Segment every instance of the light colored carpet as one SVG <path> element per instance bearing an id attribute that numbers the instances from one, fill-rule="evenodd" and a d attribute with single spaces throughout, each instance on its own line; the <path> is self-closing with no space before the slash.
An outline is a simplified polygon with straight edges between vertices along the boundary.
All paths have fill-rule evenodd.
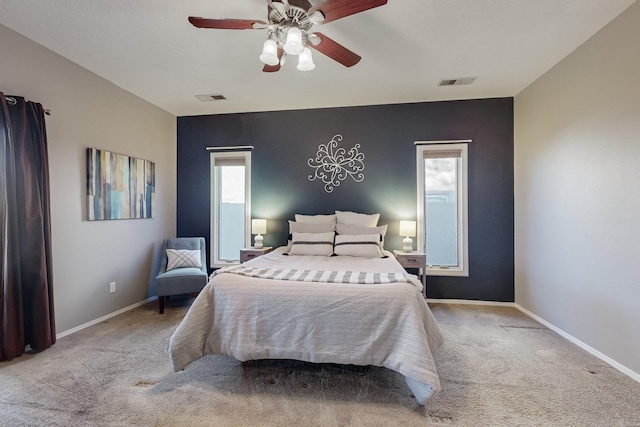
<path id="1" fill-rule="evenodd" d="M 348 426 L 640 426 L 640 384 L 580 349 L 513 308 L 436 304 L 432 308 L 444 334 L 445 343 L 436 356 L 443 390 L 424 406 L 418 406 L 400 374 L 381 368 L 370 367 L 364 375 L 341 367 L 279 362 L 250 362 L 244 364 L 226 356 L 207 356 L 178 374 L 172 372 L 166 349 L 171 334 L 187 310 L 186 304 L 176 300 L 167 307 L 164 315 L 157 315 L 155 304 L 146 305 L 61 339 L 50 349 L 36 355 L 24 355 L 10 362 L 0 363 L 0 426 Z"/>

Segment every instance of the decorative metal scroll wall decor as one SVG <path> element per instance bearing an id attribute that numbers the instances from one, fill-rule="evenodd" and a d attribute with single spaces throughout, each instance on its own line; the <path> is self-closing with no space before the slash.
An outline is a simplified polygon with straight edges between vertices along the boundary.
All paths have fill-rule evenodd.
<path id="1" fill-rule="evenodd" d="M 316 156 L 308 160 L 308 165 L 314 169 L 314 173 L 308 176 L 310 182 L 318 179 L 325 183 L 324 188 L 326 192 L 330 193 L 348 177 L 350 177 L 356 182 L 362 182 L 364 179 L 363 171 L 365 167 L 364 162 L 364 154 L 359 151 L 361 144 L 356 144 L 348 151 L 343 147 L 338 148 L 339 142 L 343 139 L 342 135 L 337 134 L 326 144 L 320 144 Z"/>
<path id="2" fill-rule="evenodd" d="M 107 220 L 141 218 L 152 218 L 155 213 L 155 162 L 92 148 L 88 148 L 86 153 L 87 161 L 87 220 Z"/>

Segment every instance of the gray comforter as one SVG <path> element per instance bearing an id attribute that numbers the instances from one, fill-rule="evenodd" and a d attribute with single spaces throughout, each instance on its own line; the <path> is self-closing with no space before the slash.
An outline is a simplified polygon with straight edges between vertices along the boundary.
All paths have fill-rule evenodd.
<path id="1" fill-rule="evenodd" d="M 420 283 L 412 277 L 408 282 L 372 284 L 305 282 L 252 277 L 229 272 L 214 275 L 200 294 L 171 338 L 169 351 L 174 371 L 180 371 L 192 362 L 208 354 L 227 354 L 241 361 L 256 359 L 295 359 L 309 362 L 383 366 L 405 376 L 410 387 L 416 383 L 430 387 L 434 393 L 441 389 L 433 355 L 443 342 L 438 326 L 419 289 Z M 247 267 L 263 267 L 270 270 L 286 269 L 341 272 L 345 271 L 387 273 L 405 273 L 393 256 L 386 259 L 371 259 L 351 257 L 284 256 L 282 247 L 275 251 L 242 264 Z"/>

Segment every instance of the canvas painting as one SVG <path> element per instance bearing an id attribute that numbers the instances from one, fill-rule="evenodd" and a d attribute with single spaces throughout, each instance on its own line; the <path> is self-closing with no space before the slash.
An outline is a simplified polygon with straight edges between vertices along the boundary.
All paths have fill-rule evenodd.
<path id="1" fill-rule="evenodd" d="M 155 213 L 155 163 L 151 161 L 93 148 L 87 148 L 87 220 L 106 220 L 144 218 L 153 218 Z"/>

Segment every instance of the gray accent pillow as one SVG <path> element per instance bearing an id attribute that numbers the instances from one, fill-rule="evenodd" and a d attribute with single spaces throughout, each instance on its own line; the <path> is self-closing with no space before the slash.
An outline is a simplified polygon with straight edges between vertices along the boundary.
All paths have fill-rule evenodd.
<path id="1" fill-rule="evenodd" d="M 202 267 L 201 260 L 201 254 L 200 250 L 190 250 L 166 249 L 167 259 L 167 265 L 166 270 L 168 271 L 173 269 L 180 268 L 194 267 L 198 268 Z"/>

